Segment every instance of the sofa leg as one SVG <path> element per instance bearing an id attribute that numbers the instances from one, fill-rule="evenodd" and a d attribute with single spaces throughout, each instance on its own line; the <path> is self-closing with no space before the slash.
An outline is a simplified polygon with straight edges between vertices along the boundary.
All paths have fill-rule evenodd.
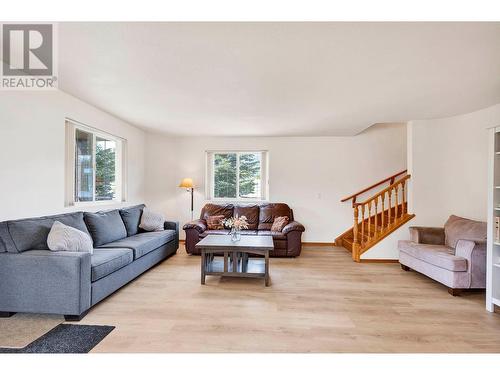
<path id="1" fill-rule="evenodd" d="M 8 318 L 16 314 L 15 312 L 8 312 L 0 311 L 0 318 Z"/>
<path id="2" fill-rule="evenodd" d="M 406 271 L 410 271 L 411 269 L 411 268 L 403 264 L 401 264 L 400 263 L 402 270 Z"/>
<path id="3" fill-rule="evenodd" d="M 68 321 L 72 322 L 73 321 L 79 321 L 85 317 L 89 311 L 90 310 L 87 310 L 85 311 L 79 315 L 64 315 L 65 320 Z"/>
<path id="4" fill-rule="evenodd" d="M 461 289 L 448 288 L 448 293 L 453 296 L 460 296 L 463 290 Z"/>

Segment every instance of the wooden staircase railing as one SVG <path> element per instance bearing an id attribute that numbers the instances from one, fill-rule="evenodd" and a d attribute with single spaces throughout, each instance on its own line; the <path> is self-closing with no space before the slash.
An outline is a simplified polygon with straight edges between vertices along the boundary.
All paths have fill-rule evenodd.
<path id="1" fill-rule="evenodd" d="M 344 247 L 352 252 L 353 261 L 360 262 L 360 256 L 370 248 L 401 226 L 416 216 L 408 213 L 407 192 L 407 184 L 411 176 L 407 175 L 397 180 L 394 179 L 407 171 L 403 171 L 384 180 L 360 192 L 342 200 L 353 199 L 353 206 L 354 216 L 353 227 L 344 233 L 335 240 L 336 245 Z M 385 182 L 390 182 L 390 185 L 364 201 L 360 203 L 356 203 L 356 197 L 378 186 Z"/>

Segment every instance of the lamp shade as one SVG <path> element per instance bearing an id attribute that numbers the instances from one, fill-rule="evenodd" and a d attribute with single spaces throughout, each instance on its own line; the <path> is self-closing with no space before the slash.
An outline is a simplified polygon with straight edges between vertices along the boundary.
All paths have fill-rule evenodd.
<path id="1" fill-rule="evenodd" d="M 179 187 L 184 188 L 193 188 L 194 186 L 192 178 L 183 178 L 179 186 Z"/>

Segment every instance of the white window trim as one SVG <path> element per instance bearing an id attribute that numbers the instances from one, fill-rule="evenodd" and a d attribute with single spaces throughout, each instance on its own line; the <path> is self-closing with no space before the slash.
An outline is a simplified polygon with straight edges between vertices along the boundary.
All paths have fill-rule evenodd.
<path id="1" fill-rule="evenodd" d="M 83 207 L 94 206 L 109 205 L 126 202 L 127 198 L 127 140 L 112 134 L 82 123 L 73 119 L 65 118 L 65 135 L 66 139 L 65 164 L 65 206 Z M 116 141 L 116 145 L 117 159 L 121 161 L 116 169 L 116 173 L 115 177 L 117 188 L 117 194 L 114 200 L 95 201 L 95 144 L 96 137 L 99 137 Z M 93 200 L 86 202 L 75 202 L 75 138 L 77 129 L 83 131 L 93 134 L 94 145 L 93 154 L 93 169 L 94 177 Z"/>
<path id="2" fill-rule="evenodd" d="M 250 149 L 240 150 L 232 150 L 207 150 L 205 153 L 206 159 L 205 166 L 205 192 L 206 200 L 216 202 L 266 202 L 269 198 L 269 150 L 254 150 Z M 237 154 L 254 153 L 261 153 L 261 198 L 243 198 L 239 197 L 239 173 L 237 173 L 236 179 L 237 187 L 236 198 L 214 198 L 214 175 L 213 160 L 214 154 L 231 154 L 233 153 Z M 237 159 L 237 170 L 239 170 L 239 156 Z"/>

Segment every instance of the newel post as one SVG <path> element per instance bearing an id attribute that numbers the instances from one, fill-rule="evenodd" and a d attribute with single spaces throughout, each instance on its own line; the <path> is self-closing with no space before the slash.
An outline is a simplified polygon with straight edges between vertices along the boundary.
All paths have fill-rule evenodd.
<path id="1" fill-rule="evenodd" d="M 353 260 L 358 261 L 359 244 L 358 229 L 359 212 L 358 205 L 354 205 L 354 215 L 353 236 L 353 241 L 352 254 Z"/>

